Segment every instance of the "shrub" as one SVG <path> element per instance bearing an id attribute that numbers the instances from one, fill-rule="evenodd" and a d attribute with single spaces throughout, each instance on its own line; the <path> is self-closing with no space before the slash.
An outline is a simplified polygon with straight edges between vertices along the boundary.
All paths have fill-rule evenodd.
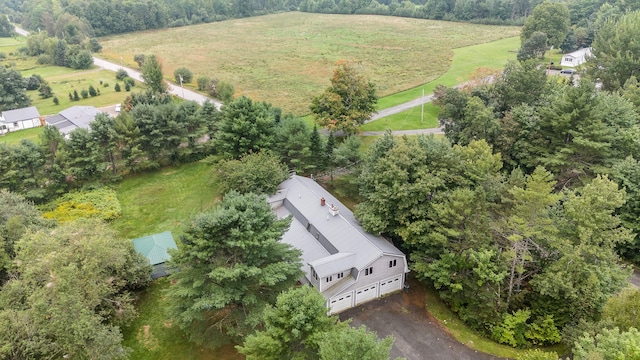
<path id="1" fill-rule="evenodd" d="M 89 41 L 89 46 L 91 51 L 94 52 L 99 52 L 102 50 L 102 46 L 98 41 L 96 38 L 91 38 Z"/>
<path id="2" fill-rule="evenodd" d="M 129 76 L 126 70 L 122 69 L 119 69 L 116 73 L 116 79 L 118 80 L 122 80 L 128 77 L 130 77 Z"/>
<path id="3" fill-rule="evenodd" d="M 53 93 L 51 87 L 47 84 L 46 80 L 44 83 L 43 81 L 38 89 L 40 97 L 44 99 L 53 96 Z"/>
<path id="4" fill-rule="evenodd" d="M 221 100 L 226 103 L 232 101 L 234 97 L 233 97 L 235 90 L 233 85 L 229 83 L 221 81 L 216 85 L 216 87 L 217 97 Z"/>
<path id="5" fill-rule="evenodd" d="M 68 193 L 51 203 L 44 206 L 46 211 L 42 215 L 48 219 L 55 219 L 59 222 L 73 221 L 82 218 L 96 218 L 105 221 L 110 221 L 119 217 L 121 213 L 121 207 L 115 191 L 107 188 L 101 188 L 93 190 Z"/>
<path id="6" fill-rule="evenodd" d="M 0 52 L 0 59 L 6 59 L 7 56 L 6 53 L 2 52 Z"/>
<path id="7" fill-rule="evenodd" d="M 108 88 L 109 87 L 109 83 L 105 82 L 101 85 L 103 85 L 103 87 Z"/>
<path id="8" fill-rule="evenodd" d="M 41 54 L 43 55 L 38 56 L 37 60 L 36 60 L 39 65 L 44 65 L 53 63 L 52 62 L 52 60 L 50 56 L 45 54 Z"/>
<path id="9" fill-rule="evenodd" d="M 531 314 L 530 310 L 519 310 L 511 314 L 505 314 L 502 323 L 495 326 L 492 330 L 492 338 L 498 342 L 503 344 L 507 344 L 514 347 L 520 347 L 528 345 L 528 341 L 526 340 L 525 335 L 527 328 L 527 321 Z"/>
<path id="10" fill-rule="evenodd" d="M 180 77 L 182 77 L 182 83 L 189 83 L 191 82 L 193 78 L 193 74 L 188 68 L 184 67 L 179 67 L 181 68 L 177 68 L 174 72 L 174 79 L 175 77 L 177 83 L 180 83 Z"/>
<path id="11" fill-rule="evenodd" d="M 206 76 L 202 76 L 197 78 L 197 87 L 199 91 L 209 91 L 211 87 L 212 83 L 212 79 Z"/>
<path id="12" fill-rule="evenodd" d="M 89 93 L 86 89 L 82 89 L 81 91 L 81 95 L 83 99 L 85 99 L 89 97 Z"/>
<path id="13" fill-rule="evenodd" d="M 127 82 L 125 82 L 125 91 L 127 91 L 127 92 L 131 90 L 131 85 Z"/>
<path id="14" fill-rule="evenodd" d="M 74 101 L 78 101 L 80 99 L 78 94 L 77 90 L 74 90 L 73 93 L 73 99 Z"/>
<path id="15" fill-rule="evenodd" d="M 53 102 L 55 105 L 59 105 L 59 99 L 56 97 L 54 97 L 53 100 Z"/>
<path id="16" fill-rule="evenodd" d="M 116 92 L 120 92 L 121 90 L 121 88 L 119 84 L 120 83 L 116 83 L 114 87 L 114 89 Z"/>
<path id="17" fill-rule="evenodd" d="M 123 79 L 123 80 L 126 86 L 127 84 L 130 85 L 131 87 L 135 86 L 135 81 L 134 79 L 130 77 L 127 77 Z"/>
<path id="18" fill-rule="evenodd" d="M 88 91 L 90 96 L 94 97 L 98 95 L 98 94 L 95 88 L 91 85 L 89 85 Z"/>
<path id="19" fill-rule="evenodd" d="M 134 55 L 134 60 L 138 65 L 141 69 L 145 61 L 145 55 L 143 54 L 138 54 Z"/>
<path id="20" fill-rule="evenodd" d="M 35 90 L 39 88 L 43 80 L 41 76 L 34 74 L 27 79 L 27 84 L 26 89 L 29 90 Z"/>

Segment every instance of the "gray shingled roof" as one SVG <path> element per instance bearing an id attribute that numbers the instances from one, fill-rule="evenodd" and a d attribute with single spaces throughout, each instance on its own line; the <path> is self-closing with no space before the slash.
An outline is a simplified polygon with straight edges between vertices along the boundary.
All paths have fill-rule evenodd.
<path id="1" fill-rule="evenodd" d="M 276 209 L 276 213 L 281 217 L 287 213 L 296 212 L 282 208 L 289 207 L 299 212 L 298 217 L 292 223 L 292 229 L 283 236 L 283 241 L 289 243 L 302 250 L 304 263 L 322 265 L 316 269 L 319 276 L 323 276 L 352 268 L 363 269 L 382 255 L 387 254 L 403 256 L 402 252 L 384 238 L 366 233 L 356 220 L 352 212 L 321 186 L 311 179 L 294 175 L 280 185 L 281 190 L 286 188 L 286 192 L 282 191 L 270 198 L 269 202 L 273 203 L 284 196 L 289 205 Z M 304 227 L 307 221 L 317 229 L 330 243 L 337 250 L 337 254 L 332 253 L 331 249 L 327 249 Z M 331 203 L 339 208 L 339 215 L 333 216 L 329 214 L 329 207 Z M 320 199 L 324 197 L 327 205 L 321 206 Z"/>
<path id="2" fill-rule="evenodd" d="M 33 119 L 40 118 L 40 114 L 35 106 L 25 108 L 3 111 L 2 116 L 5 120 L 5 122 L 10 123 Z"/>
<path id="3" fill-rule="evenodd" d="M 67 134 L 78 128 L 90 129 L 90 124 L 95 118 L 100 111 L 96 108 L 92 106 L 74 106 L 62 111 L 57 115 L 47 118 L 47 124 L 58 127 L 61 133 Z"/>

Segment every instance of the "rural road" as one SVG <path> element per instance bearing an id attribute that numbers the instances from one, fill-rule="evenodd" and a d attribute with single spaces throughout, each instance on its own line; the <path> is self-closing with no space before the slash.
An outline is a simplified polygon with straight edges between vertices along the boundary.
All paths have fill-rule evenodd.
<path id="1" fill-rule="evenodd" d="M 167 81 L 169 93 L 176 96 L 190 101 L 194 101 L 202 105 L 207 101 L 213 102 L 218 109 L 222 106 L 221 102 L 188 89 L 183 88 L 176 84 Z M 100 68 L 116 72 L 120 69 L 124 69 L 130 77 L 138 81 L 143 82 L 142 75 L 139 71 L 130 68 L 124 67 L 119 64 L 111 62 L 95 57 L 93 57 L 94 64 Z M 28 36 L 29 32 L 14 25 L 15 32 L 22 36 Z"/>

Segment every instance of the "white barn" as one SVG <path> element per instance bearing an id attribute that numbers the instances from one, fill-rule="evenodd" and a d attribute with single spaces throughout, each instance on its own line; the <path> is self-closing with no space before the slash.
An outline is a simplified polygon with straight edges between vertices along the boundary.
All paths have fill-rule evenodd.
<path id="1" fill-rule="evenodd" d="M 561 63 L 561 66 L 572 67 L 576 67 L 584 63 L 591 55 L 591 48 L 584 48 L 573 52 L 563 55 Z"/>
<path id="2" fill-rule="evenodd" d="M 37 127 L 42 126 L 41 117 L 36 107 L 34 106 L 25 108 L 3 111 L 0 117 L 0 134 Z"/>
<path id="3" fill-rule="evenodd" d="M 280 185 L 280 190 L 274 195 L 269 197 L 268 201 L 278 218 L 293 216 L 290 228 L 284 235 L 282 241 L 302 250 L 303 269 L 305 276 L 301 281 L 315 287 L 325 297 L 330 314 L 334 314 L 390 293 L 402 290 L 406 275 L 409 271 L 405 255 L 391 243 L 382 237 L 365 232 L 356 220 L 352 212 L 312 179 L 294 175 Z"/>

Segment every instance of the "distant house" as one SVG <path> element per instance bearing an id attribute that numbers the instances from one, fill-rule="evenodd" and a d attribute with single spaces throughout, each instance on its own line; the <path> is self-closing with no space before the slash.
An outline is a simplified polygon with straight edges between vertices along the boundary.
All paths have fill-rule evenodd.
<path id="1" fill-rule="evenodd" d="M 79 128 L 90 129 L 90 124 L 100 112 L 97 108 L 90 106 L 74 106 L 60 112 L 59 114 L 46 118 L 46 124 L 57 127 L 62 134 L 68 134 L 72 131 Z"/>
<path id="2" fill-rule="evenodd" d="M 584 48 L 579 50 L 563 55 L 561 63 L 561 66 L 568 67 L 576 67 L 584 63 L 591 55 L 591 48 Z"/>
<path id="3" fill-rule="evenodd" d="M 280 189 L 275 195 L 268 197 L 268 201 L 278 218 L 293 217 L 289 230 L 283 236 L 282 241 L 302 251 L 304 277 L 301 281 L 312 285 L 324 296 L 330 314 L 337 313 L 382 296 L 402 289 L 408 269 L 405 255 L 391 243 L 382 237 L 365 232 L 354 217 L 353 213 L 327 191 L 311 179 L 294 175 L 280 185 Z"/>
<path id="4" fill-rule="evenodd" d="M 0 134 L 4 134 L 10 132 L 37 127 L 43 125 L 40 114 L 35 106 L 25 108 L 3 111 L 0 116 Z"/>
<path id="5" fill-rule="evenodd" d="M 153 267 L 153 271 L 151 277 L 154 279 L 168 275 L 168 270 L 165 263 L 171 258 L 167 250 L 170 249 L 178 249 L 170 231 L 134 239 L 132 240 L 135 250 L 140 254 L 147 258 Z"/>

